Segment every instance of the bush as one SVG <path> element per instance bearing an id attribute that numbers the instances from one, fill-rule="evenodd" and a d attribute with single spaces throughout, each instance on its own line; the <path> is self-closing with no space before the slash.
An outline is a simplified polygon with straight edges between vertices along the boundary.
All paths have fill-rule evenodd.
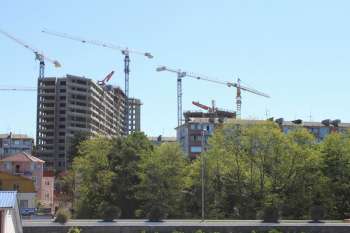
<path id="1" fill-rule="evenodd" d="M 107 202 L 103 202 L 99 205 L 98 210 L 99 214 L 100 212 L 100 217 L 101 217 L 103 221 L 112 221 L 119 218 L 121 214 L 121 210 L 119 207 L 111 205 L 111 204 Z"/>
<path id="2" fill-rule="evenodd" d="M 317 223 L 321 223 L 325 216 L 325 208 L 323 206 L 319 205 L 315 205 L 310 208 L 310 216 L 312 221 L 310 222 Z"/>
<path id="3" fill-rule="evenodd" d="M 154 205 L 152 206 L 151 206 L 149 211 L 147 215 L 149 221 L 154 222 L 158 222 L 165 218 L 166 218 L 166 214 L 164 208 L 163 208 L 159 205 Z"/>
<path id="4" fill-rule="evenodd" d="M 67 233 L 81 233 L 82 231 L 80 228 L 76 227 L 71 227 Z"/>
<path id="5" fill-rule="evenodd" d="M 65 224 L 71 217 L 70 212 L 66 209 L 59 209 L 56 214 L 55 222 L 62 223 L 60 224 Z"/>

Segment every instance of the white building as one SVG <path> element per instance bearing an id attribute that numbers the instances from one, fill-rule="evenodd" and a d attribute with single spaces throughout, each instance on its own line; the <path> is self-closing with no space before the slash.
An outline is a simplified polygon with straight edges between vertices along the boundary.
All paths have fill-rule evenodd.
<path id="1" fill-rule="evenodd" d="M 21 233 L 23 232 L 20 214 L 19 213 L 17 198 L 17 192 L 15 191 L 0 191 L 0 233 Z"/>

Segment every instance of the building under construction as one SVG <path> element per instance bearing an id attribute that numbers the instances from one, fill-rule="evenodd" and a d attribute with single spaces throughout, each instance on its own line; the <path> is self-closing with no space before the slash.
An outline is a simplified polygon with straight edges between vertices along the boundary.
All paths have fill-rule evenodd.
<path id="1" fill-rule="evenodd" d="M 184 152 L 192 159 L 196 158 L 205 148 L 207 144 L 208 137 L 213 134 L 215 127 L 225 122 L 229 119 L 236 119 L 236 113 L 231 111 L 219 110 L 213 107 L 214 108 L 208 108 L 209 112 L 193 111 L 188 111 L 184 113 L 185 121 L 184 123 L 176 128 L 177 132 L 177 140 L 180 144 Z"/>
<path id="2" fill-rule="evenodd" d="M 107 86 L 103 86 L 90 79 L 71 75 L 61 78 L 51 77 L 47 77 L 38 80 L 37 126 L 36 145 L 37 155 L 42 159 L 46 161 L 46 169 L 59 171 L 67 169 L 70 153 L 71 139 L 79 132 L 87 132 L 93 134 L 98 134 L 108 136 L 119 136 L 127 134 L 128 130 L 125 123 L 125 109 L 126 97 L 123 91 L 119 87 Z M 128 116 L 133 119 L 134 125 L 139 126 L 140 116 Z M 130 113 L 138 113 L 141 111 L 130 111 Z M 131 109 L 135 105 L 129 104 Z M 140 102 L 137 98 L 134 102 Z M 141 130 L 138 126 L 137 130 Z"/>
<path id="3" fill-rule="evenodd" d="M 141 131 L 140 119 L 141 117 L 141 106 L 142 104 L 140 100 L 135 98 L 129 98 L 128 101 L 129 115 L 128 113 L 129 120 L 129 124 L 127 125 L 128 129 L 128 132 L 131 133 Z"/>

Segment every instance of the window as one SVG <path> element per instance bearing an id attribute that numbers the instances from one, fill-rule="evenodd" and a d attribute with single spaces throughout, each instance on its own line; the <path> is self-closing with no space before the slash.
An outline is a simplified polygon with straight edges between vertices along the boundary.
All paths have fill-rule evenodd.
<path id="1" fill-rule="evenodd" d="M 202 151 L 202 147 L 200 146 L 191 146 L 190 148 L 190 152 L 193 153 L 200 153 Z"/>
<path id="2" fill-rule="evenodd" d="M 20 173 L 20 165 L 16 165 L 15 170 L 16 173 Z"/>
<path id="3" fill-rule="evenodd" d="M 5 167 L 7 170 L 11 170 L 12 165 L 10 161 L 8 161 L 5 163 Z"/>
<path id="4" fill-rule="evenodd" d="M 28 200 L 20 200 L 20 208 L 28 208 Z"/>
<path id="5" fill-rule="evenodd" d="M 32 179 L 35 186 L 37 182 L 37 177 L 35 176 L 32 177 Z"/>
<path id="6" fill-rule="evenodd" d="M 20 191 L 20 187 L 19 184 L 13 184 L 13 189 L 17 191 Z"/>

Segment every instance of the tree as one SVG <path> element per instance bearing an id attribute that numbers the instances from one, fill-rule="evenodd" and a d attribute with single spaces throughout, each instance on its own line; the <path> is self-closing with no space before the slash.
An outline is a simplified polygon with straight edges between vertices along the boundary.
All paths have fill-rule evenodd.
<path id="1" fill-rule="evenodd" d="M 256 218 L 258 214 L 262 212 L 265 206 L 283 207 L 285 211 L 285 217 L 302 218 L 306 216 L 313 199 L 313 192 L 319 190 L 322 179 L 320 171 L 320 157 L 314 137 L 304 129 L 297 129 L 285 135 L 274 122 L 266 122 L 249 125 L 242 122 L 238 124 L 225 125 L 221 128 L 216 129 L 215 133 L 209 141 L 209 150 L 201 156 L 200 160 L 194 161 L 188 173 L 191 181 L 187 187 L 187 210 L 197 217 L 200 212 L 201 188 L 201 159 L 205 160 L 205 196 L 206 216 L 210 218 L 232 218 L 249 219 Z"/>
<path id="2" fill-rule="evenodd" d="M 76 201 L 77 217 L 82 218 L 99 218 L 100 216 L 98 209 L 101 203 L 106 203 L 116 208 L 121 208 L 122 218 L 129 218 L 134 217 L 134 212 L 138 207 L 139 203 L 135 196 L 137 186 L 139 182 L 138 173 L 138 163 L 141 154 L 154 150 L 151 144 L 143 133 L 135 133 L 124 137 L 118 137 L 110 139 L 105 137 L 99 137 L 90 139 L 82 142 L 79 147 L 79 154 L 74 158 L 73 169 L 75 175 L 76 193 Z"/>
<path id="3" fill-rule="evenodd" d="M 111 140 L 104 137 L 99 137 L 82 142 L 79 148 L 79 156 L 74 159 L 73 168 L 76 175 L 76 191 L 78 194 L 76 203 L 77 217 L 80 218 L 98 218 L 99 214 L 97 210 L 100 203 L 110 199 L 112 182 L 114 175 L 111 171 L 108 156 L 112 146 Z"/>
<path id="4" fill-rule="evenodd" d="M 281 197 L 283 204 L 282 215 L 283 213 L 284 218 L 299 219 L 303 219 L 308 218 L 309 211 L 316 201 L 321 201 L 319 195 L 325 187 L 325 178 L 323 175 L 321 170 L 322 162 L 319 146 L 316 142 L 314 136 L 305 129 L 301 127 L 288 133 L 287 138 L 289 142 L 288 150 L 289 152 L 288 161 L 283 161 L 282 165 L 284 168 L 280 169 L 286 173 L 279 175 L 279 179 L 282 179 L 283 183 Z"/>
<path id="5" fill-rule="evenodd" d="M 336 133 L 332 133 L 323 141 L 321 145 L 321 149 L 323 161 L 323 171 L 324 175 L 328 178 L 327 186 L 327 190 L 324 190 L 329 198 L 328 199 L 329 203 L 328 212 L 329 217 L 335 218 L 339 219 L 339 218 L 343 219 L 350 212 L 350 137 L 349 133 L 342 134 Z"/>
<path id="6" fill-rule="evenodd" d="M 137 186 L 140 181 L 138 174 L 139 167 L 138 166 L 141 154 L 153 152 L 153 147 L 146 136 L 143 133 L 137 132 L 129 135 L 125 138 L 119 137 L 112 139 L 112 147 L 108 154 L 108 159 L 110 164 L 110 168 L 114 175 L 112 182 L 111 192 L 116 203 L 121 208 L 122 218 L 133 218 L 136 210 L 140 204 L 138 199 L 136 197 Z"/>
<path id="7" fill-rule="evenodd" d="M 139 173 L 140 182 L 138 188 L 137 197 L 142 202 L 141 209 L 145 216 L 147 216 L 152 219 L 153 217 L 163 218 L 167 216 L 172 217 L 182 217 L 183 210 L 181 211 L 183 191 L 185 180 L 185 170 L 186 162 L 185 157 L 180 147 L 176 144 L 164 143 L 151 152 L 145 153 L 141 156 L 139 167 L 140 168 Z"/>
<path id="8" fill-rule="evenodd" d="M 85 141 L 91 138 L 92 138 L 93 134 L 91 132 L 85 131 L 76 131 L 73 136 L 69 138 L 68 157 L 68 159 L 67 161 L 69 168 L 72 164 L 75 156 L 78 155 L 79 149 L 80 144 Z"/>

